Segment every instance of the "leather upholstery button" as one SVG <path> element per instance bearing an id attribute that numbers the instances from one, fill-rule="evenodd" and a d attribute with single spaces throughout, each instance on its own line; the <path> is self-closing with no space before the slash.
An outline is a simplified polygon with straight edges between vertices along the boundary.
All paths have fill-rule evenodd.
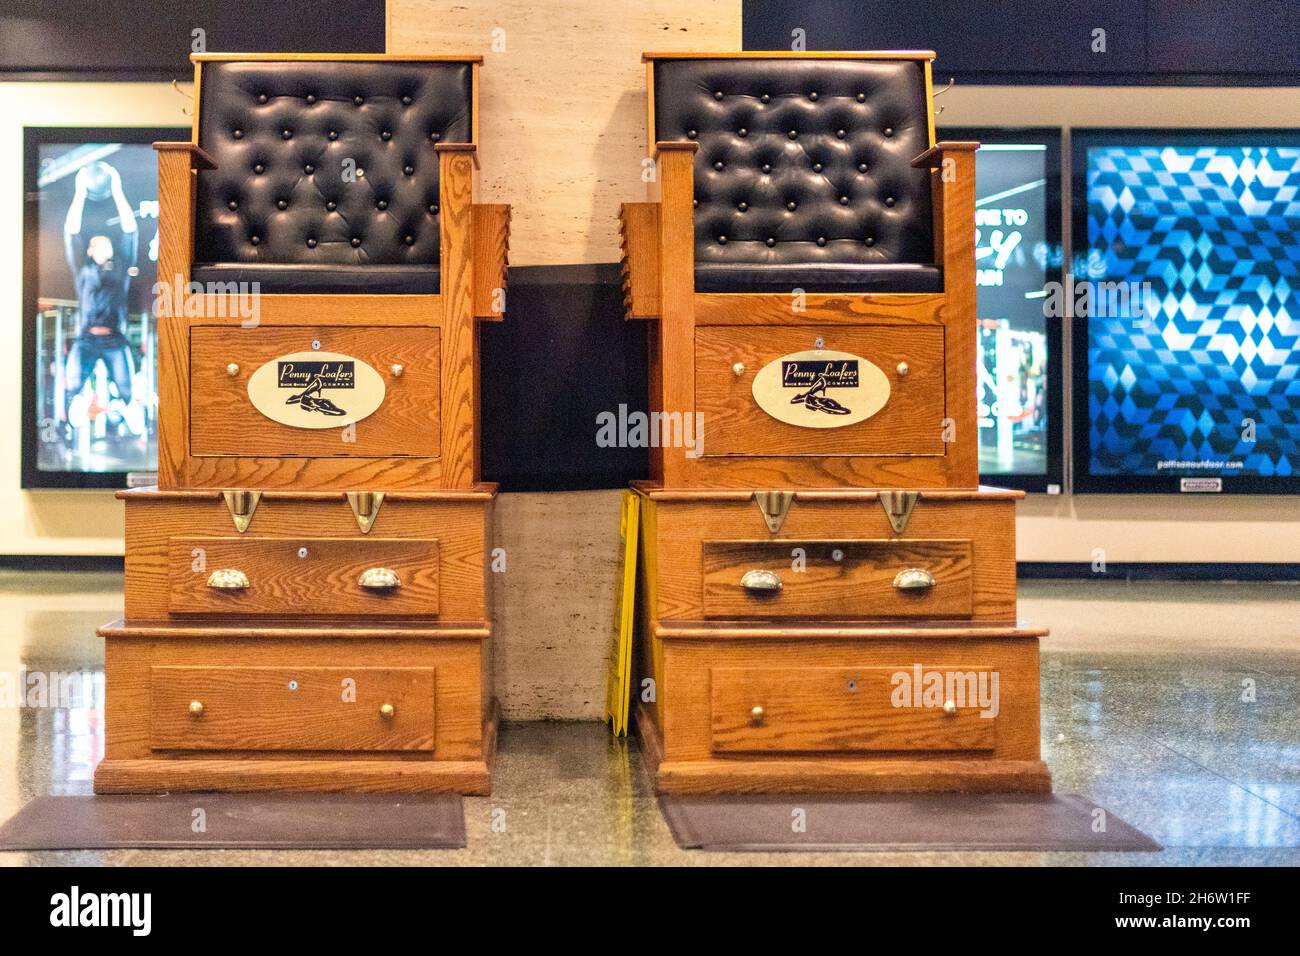
<path id="1" fill-rule="evenodd" d="M 316 103 L 317 97 L 312 94 L 308 94 L 305 98 L 308 105 L 312 105 Z"/>
<path id="2" fill-rule="evenodd" d="M 723 99 L 724 95 L 722 91 L 715 91 L 714 96 L 714 100 L 720 101 Z"/>
<path id="3" fill-rule="evenodd" d="M 884 200 L 884 204 L 888 207 L 893 207 L 896 201 L 895 201 L 894 197 L 888 197 Z"/>
<path id="4" fill-rule="evenodd" d="M 227 207 L 232 211 L 238 210 L 238 203 L 234 200 L 232 200 L 227 203 Z"/>
<path id="5" fill-rule="evenodd" d="M 842 205 L 847 206 L 850 201 L 848 196 L 839 196 L 839 203 Z"/>
<path id="6" fill-rule="evenodd" d="M 401 103 L 406 106 L 411 105 L 413 101 L 411 95 L 403 95 L 401 98 Z"/>
<path id="7" fill-rule="evenodd" d="M 415 239 L 413 235 L 407 235 L 404 237 L 404 241 L 407 246 L 411 246 L 415 244 Z"/>
<path id="8" fill-rule="evenodd" d="M 792 140 L 797 139 L 798 135 L 797 131 L 792 129 L 788 133 L 788 138 Z"/>
<path id="9" fill-rule="evenodd" d="M 827 241 L 825 237 L 819 237 L 816 241 L 819 247 L 824 247 Z"/>
<path id="10" fill-rule="evenodd" d="M 883 132 L 885 137 L 892 137 L 894 133 L 894 128 L 886 127 Z"/>
<path id="11" fill-rule="evenodd" d="M 381 132 L 381 139 L 384 141 L 390 141 L 392 138 L 392 133 L 387 130 Z"/>
<path id="12" fill-rule="evenodd" d="M 770 173 L 772 168 L 770 164 L 763 164 L 761 168 L 764 174 Z"/>
<path id="13" fill-rule="evenodd" d="M 257 235 L 252 235 L 249 240 L 251 244 L 255 246 L 260 244 L 261 238 Z"/>
<path id="14" fill-rule="evenodd" d="M 276 205 L 279 210 L 286 210 L 288 207 L 288 202 L 283 199 L 277 201 Z"/>
<path id="15" fill-rule="evenodd" d="M 727 237 L 724 235 L 720 235 L 717 240 L 720 245 L 725 245 L 727 241 Z"/>
<path id="16" fill-rule="evenodd" d="M 765 93 L 760 96 L 760 102 L 765 104 L 770 103 L 771 98 L 770 95 Z"/>
<path id="17" fill-rule="evenodd" d="M 317 240 L 314 238 L 308 238 L 306 241 L 306 245 L 310 248 L 316 248 L 317 244 Z"/>
<path id="18" fill-rule="evenodd" d="M 281 139 L 288 140 L 292 138 L 292 131 L 288 129 L 283 129 L 281 135 Z"/>
<path id="19" fill-rule="evenodd" d="M 797 205 L 794 201 L 790 201 L 786 203 L 786 209 L 792 212 L 796 210 Z"/>
<path id="20" fill-rule="evenodd" d="M 259 163 L 254 165 L 253 170 L 254 173 L 260 175 L 265 172 L 265 166 Z"/>
<path id="21" fill-rule="evenodd" d="M 814 171 L 819 173 L 823 171 L 823 164 L 819 162 L 813 164 L 812 168 Z"/>
<path id="22" fill-rule="evenodd" d="M 440 134 L 436 131 L 430 133 L 430 140 L 436 143 L 440 140 Z"/>
<path id="23" fill-rule="evenodd" d="M 388 201 L 380 199 L 376 204 L 378 209 L 382 211 L 388 209 Z"/>
<path id="24" fill-rule="evenodd" d="M 311 164 L 304 165 L 304 172 L 306 175 L 310 175 L 314 174 L 315 166 Z"/>
<path id="25" fill-rule="evenodd" d="M 856 167 L 860 173 L 866 173 L 868 169 L 867 163 L 861 163 Z"/>
<path id="26" fill-rule="evenodd" d="M 326 202 L 326 207 L 327 211 L 333 212 L 337 209 L 337 205 L 336 201 L 331 200 Z"/>
<path id="27" fill-rule="evenodd" d="M 696 130 L 692 129 L 693 130 L 688 130 L 686 134 L 688 138 L 692 140 L 696 138 L 698 134 Z"/>
<path id="28" fill-rule="evenodd" d="M 776 242 L 774 238 L 769 237 L 766 241 L 766 245 L 770 248 L 775 246 Z"/>
<path id="29" fill-rule="evenodd" d="M 747 202 L 741 201 L 738 206 L 739 211 L 743 212 L 747 211 L 749 207 Z"/>
<path id="30" fill-rule="evenodd" d="M 714 164 L 714 169 L 720 171 L 725 167 L 722 161 L 716 161 Z"/>
<path id="31" fill-rule="evenodd" d="M 268 95 L 264 93 L 257 95 L 257 102 L 260 104 L 266 104 L 269 99 Z"/>
<path id="32" fill-rule="evenodd" d="M 353 97 L 353 101 L 354 105 L 359 106 L 363 104 L 364 100 L 362 96 L 358 95 Z"/>
<path id="33" fill-rule="evenodd" d="M 336 141 L 339 135 L 336 130 L 330 130 L 328 134 L 328 139 L 332 141 Z"/>
<path id="34" fill-rule="evenodd" d="M 819 94 L 815 91 L 809 93 L 809 99 L 813 101 L 817 101 Z"/>
<path id="35" fill-rule="evenodd" d="M 408 176 L 412 176 L 414 173 L 414 166 L 408 165 L 403 168 L 404 175 Z"/>
<path id="36" fill-rule="evenodd" d="M 356 248 L 360 246 L 362 241 L 359 237 L 353 237 L 350 241 L 351 247 Z"/>
<path id="37" fill-rule="evenodd" d="M 837 129 L 836 134 L 837 138 L 844 139 L 846 135 L 846 130 L 842 129 Z"/>
<path id="38" fill-rule="evenodd" d="M 439 211 L 439 206 L 436 204 L 430 204 L 428 207 L 428 211 L 432 214 L 436 215 Z"/>
<path id="39" fill-rule="evenodd" d="M 866 99 L 866 94 L 859 92 L 856 97 L 857 102 L 864 103 Z"/>
<path id="40" fill-rule="evenodd" d="M 233 138 L 238 140 L 243 138 L 243 133 L 242 129 L 235 129 L 232 133 Z"/>
<path id="41" fill-rule="evenodd" d="M 737 131 L 737 135 L 742 138 L 747 137 L 748 133 L 747 128 L 742 127 Z"/>
<path id="42" fill-rule="evenodd" d="M 697 199 L 693 199 L 693 208 L 698 208 L 699 204 L 699 200 Z"/>
<path id="43" fill-rule="evenodd" d="M 865 244 L 868 246 L 874 246 L 876 240 L 872 237 L 865 238 Z"/>

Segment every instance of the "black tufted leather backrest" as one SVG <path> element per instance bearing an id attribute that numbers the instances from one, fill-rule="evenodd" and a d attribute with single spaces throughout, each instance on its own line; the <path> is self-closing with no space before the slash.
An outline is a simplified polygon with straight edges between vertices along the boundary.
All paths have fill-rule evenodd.
<path id="1" fill-rule="evenodd" d="M 929 173 L 909 164 L 931 145 L 923 60 L 752 58 L 658 60 L 654 70 L 655 136 L 657 141 L 692 140 L 700 145 L 694 161 L 696 262 L 782 266 L 811 263 L 860 265 L 934 262 Z"/>
<path id="2" fill-rule="evenodd" d="M 195 261 L 287 265 L 436 265 L 439 261 L 439 164 L 435 144 L 471 141 L 471 65 L 463 61 L 209 61 L 202 63 L 198 144 L 216 159 L 217 169 L 198 173 Z"/>

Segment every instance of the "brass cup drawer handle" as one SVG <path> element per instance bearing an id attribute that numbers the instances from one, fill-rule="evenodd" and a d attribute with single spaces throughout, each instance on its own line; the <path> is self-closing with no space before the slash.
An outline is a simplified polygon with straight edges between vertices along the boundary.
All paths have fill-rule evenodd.
<path id="1" fill-rule="evenodd" d="M 364 589 L 374 591 L 389 591 L 397 589 L 401 586 L 400 578 L 396 572 L 390 569 L 382 567 L 373 567 L 364 571 L 358 579 L 358 585 Z"/>
<path id="2" fill-rule="evenodd" d="M 207 580 L 207 587 L 219 590 L 243 590 L 250 588 L 250 582 L 247 576 L 243 571 L 233 568 L 216 569 L 210 574 Z"/>
<path id="3" fill-rule="evenodd" d="M 934 587 L 936 582 L 933 574 L 926 570 L 918 568 L 909 568 L 898 572 L 893 581 L 893 588 L 902 591 L 926 591 Z"/>
<path id="4" fill-rule="evenodd" d="M 743 575 L 740 582 L 741 587 L 747 592 L 754 595 L 773 595 L 781 591 L 784 583 L 776 572 L 765 569 L 752 569 Z"/>

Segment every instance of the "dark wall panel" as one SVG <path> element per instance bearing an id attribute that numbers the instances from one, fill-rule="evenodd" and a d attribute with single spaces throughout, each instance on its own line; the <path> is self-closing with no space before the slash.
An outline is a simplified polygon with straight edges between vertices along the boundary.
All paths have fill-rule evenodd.
<path id="1" fill-rule="evenodd" d="M 100 74 L 187 75 L 193 29 L 204 29 L 207 49 L 214 52 L 383 52 L 385 47 L 385 3 L 381 0 L 163 0 L 59 0 L 55 2 L 5 2 L 0 5 L 0 73 L 8 75 L 67 73 Z"/>

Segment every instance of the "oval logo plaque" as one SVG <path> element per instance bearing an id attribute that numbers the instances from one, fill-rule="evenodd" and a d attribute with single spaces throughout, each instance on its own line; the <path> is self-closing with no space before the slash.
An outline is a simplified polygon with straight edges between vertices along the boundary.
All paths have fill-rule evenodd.
<path id="1" fill-rule="evenodd" d="M 360 421 L 373 413 L 382 405 L 386 391 L 385 382 L 378 372 L 366 363 L 349 355 L 319 351 L 308 351 L 279 356 L 256 369 L 248 380 L 247 390 L 250 402 L 261 413 L 272 420 L 290 427 L 312 429 L 336 428 Z"/>
<path id="2" fill-rule="evenodd" d="M 816 350 L 788 354 L 775 359 L 759 370 L 752 381 L 752 393 L 757 404 L 770 416 L 790 425 L 809 428 L 835 428 L 848 426 L 867 419 L 884 407 L 890 396 L 890 383 L 884 371 L 865 359 L 854 354 L 828 350 Z"/>

